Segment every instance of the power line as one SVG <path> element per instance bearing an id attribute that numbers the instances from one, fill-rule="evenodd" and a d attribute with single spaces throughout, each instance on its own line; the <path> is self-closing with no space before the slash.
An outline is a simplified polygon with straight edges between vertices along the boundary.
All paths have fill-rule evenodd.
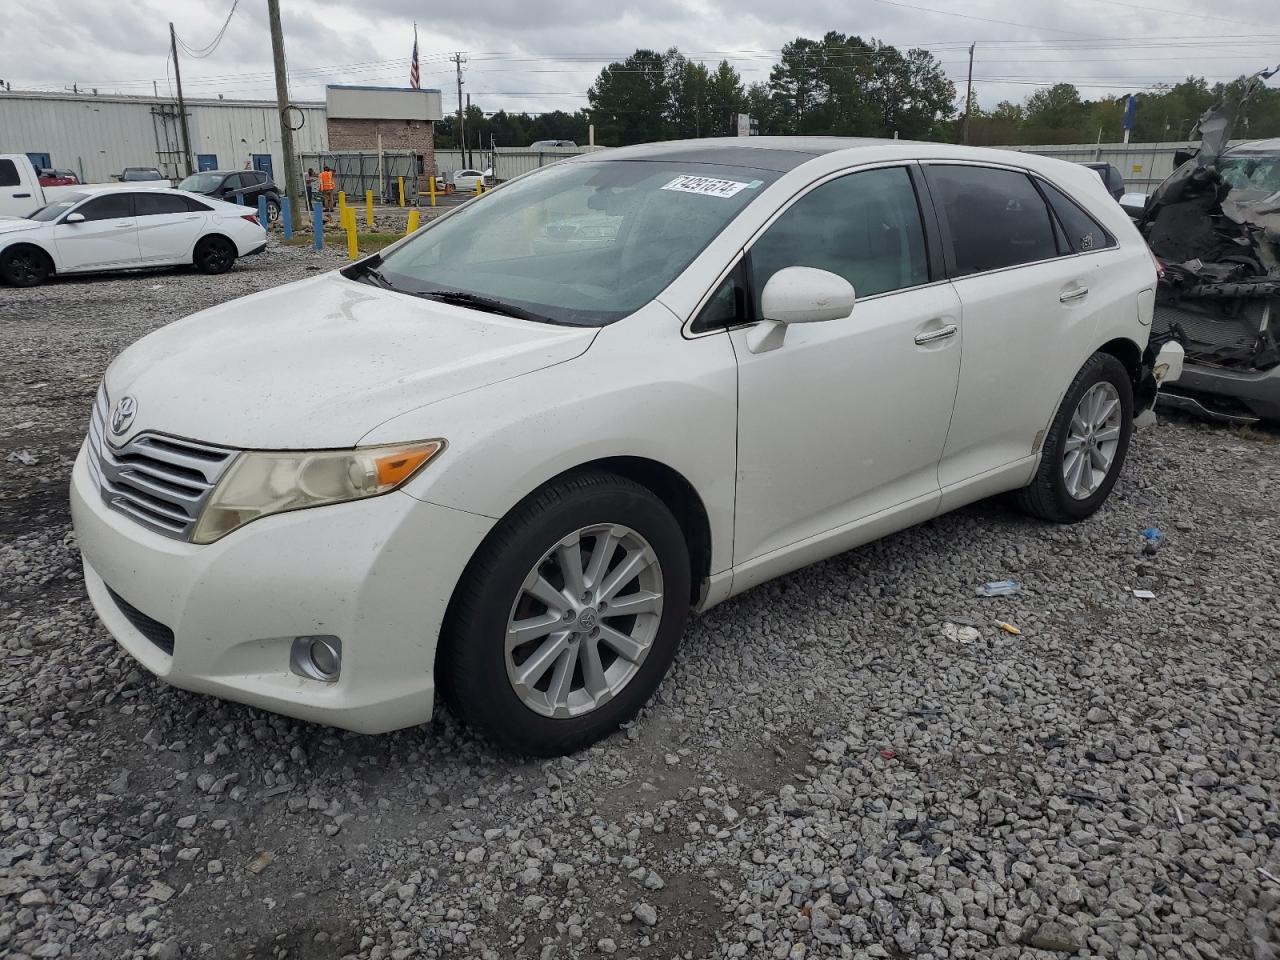
<path id="1" fill-rule="evenodd" d="M 175 35 L 178 44 L 192 59 L 202 59 L 206 58 L 216 51 L 226 33 L 228 27 L 238 5 L 239 0 L 233 0 L 231 8 L 222 26 L 210 43 L 201 48 L 192 48 Z"/>

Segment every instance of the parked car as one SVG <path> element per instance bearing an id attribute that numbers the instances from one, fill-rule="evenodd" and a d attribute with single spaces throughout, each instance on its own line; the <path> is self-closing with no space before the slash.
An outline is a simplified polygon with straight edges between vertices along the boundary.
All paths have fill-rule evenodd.
<path id="1" fill-rule="evenodd" d="M 493 169 L 489 168 L 482 172 L 472 169 L 463 169 L 453 173 L 451 180 L 455 190 L 459 192 L 475 192 L 477 183 L 483 180 L 486 187 L 493 186 L 494 180 Z"/>
<path id="2" fill-rule="evenodd" d="M 25 154 L 0 154 L 0 219 L 7 217 L 25 217 L 34 210 L 76 192 L 90 188 L 94 191 L 160 189 L 169 188 L 166 181 L 151 181 L 133 184 L 114 183 L 65 186 L 45 186 L 41 184 L 39 175 Z"/>
<path id="3" fill-rule="evenodd" d="M 38 171 L 38 182 L 43 187 L 68 186 L 80 186 L 80 180 L 76 173 L 71 170 L 61 169 L 43 168 Z"/>
<path id="4" fill-rule="evenodd" d="M 257 170 L 225 170 L 200 172 L 187 177 L 178 184 L 178 189 L 232 202 L 242 202 L 245 206 L 257 207 L 259 196 L 265 196 L 269 221 L 274 222 L 278 221 L 281 209 L 281 195 L 277 186 L 267 173 Z"/>
<path id="5" fill-rule="evenodd" d="M 1126 191 L 1123 175 L 1114 165 L 1106 162 L 1086 162 L 1081 165 L 1093 170 L 1100 178 L 1113 198 L 1120 202 Z"/>
<path id="6" fill-rule="evenodd" d="M 120 177 L 121 182 L 133 182 L 167 180 L 161 171 L 154 167 L 125 167 Z"/>
<path id="7" fill-rule="evenodd" d="M 144 667 L 175 685 L 370 734 L 429 720 L 437 687 L 459 716 L 513 751 L 551 756 L 580 748 L 614 731 L 650 698 L 670 665 L 688 617 L 764 581 L 981 498 L 1011 490 L 1031 515 L 1062 523 L 1086 519 L 1105 502 L 1125 460 L 1135 413 L 1152 405 L 1160 378 L 1177 378 L 1178 347 L 1147 348 L 1157 271 L 1144 242 L 1092 172 L 1062 161 L 1006 151 L 887 141 L 765 137 L 661 143 L 580 156 L 520 177 L 346 269 L 275 288 L 162 327 L 126 350 L 108 367 L 72 477 L 72 513 L 90 599 L 107 628 Z M 621 219 L 611 244 L 545 246 L 536 227 L 582 211 Z"/>
<path id="8" fill-rule="evenodd" d="M 1256 78 L 1241 100 L 1217 105 L 1199 121 L 1205 135 L 1199 151 L 1176 169 L 1152 194 L 1139 224 L 1151 248 L 1163 263 L 1152 334 L 1153 341 L 1178 343 L 1185 349 L 1187 364 L 1178 386 L 1161 399 L 1166 404 L 1217 420 L 1246 423 L 1263 419 L 1280 421 L 1280 138 L 1250 141 L 1226 150 L 1233 123 L 1244 114 L 1248 96 L 1261 85 Z"/>
<path id="9" fill-rule="evenodd" d="M 68 194 L 23 218 L 0 219 L 0 280 L 14 286 L 34 286 L 54 275 L 146 267 L 191 264 L 204 273 L 222 273 L 230 269 L 238 257 L 261 252 L 266 246 L 265 231 L 254 215 L 240 207 L 171 190 L 137 191 L 87 191 Z"/>

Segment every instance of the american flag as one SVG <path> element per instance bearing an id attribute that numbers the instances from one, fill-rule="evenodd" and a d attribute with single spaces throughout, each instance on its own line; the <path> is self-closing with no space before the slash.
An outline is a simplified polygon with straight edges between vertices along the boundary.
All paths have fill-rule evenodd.
<path id="1" fill-rule="evenodd" d="M 415 23 L 414 32 L 414 40 L 409 77 L 409 86 L 413 89 L 420 89 L 420 82 L 418 44 Z"/>

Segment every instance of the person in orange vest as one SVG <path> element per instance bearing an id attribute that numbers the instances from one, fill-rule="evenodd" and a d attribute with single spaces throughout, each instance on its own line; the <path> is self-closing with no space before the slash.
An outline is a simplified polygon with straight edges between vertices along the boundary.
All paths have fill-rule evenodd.
<path id="1" fill-rule="evenodd" d="M 336 184 L 334 172 L 331 167 L 325 165 L 319 175 L 319 186 L 325 211 L 333 210 Z"/>

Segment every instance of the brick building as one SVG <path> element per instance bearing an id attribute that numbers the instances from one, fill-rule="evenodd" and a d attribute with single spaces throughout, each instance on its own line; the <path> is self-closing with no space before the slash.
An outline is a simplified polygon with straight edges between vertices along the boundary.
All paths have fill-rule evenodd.
<path id="1" fill-rule="evenodd" d="M 435 89 L 342 85 L 328 85 L 326 89 L 326 122 L 329 151 L 395 151 L 409 150 L 417 155 L 419 177 L 435 174 L 434 123 L 442 119 L 441 91 Z"/>

